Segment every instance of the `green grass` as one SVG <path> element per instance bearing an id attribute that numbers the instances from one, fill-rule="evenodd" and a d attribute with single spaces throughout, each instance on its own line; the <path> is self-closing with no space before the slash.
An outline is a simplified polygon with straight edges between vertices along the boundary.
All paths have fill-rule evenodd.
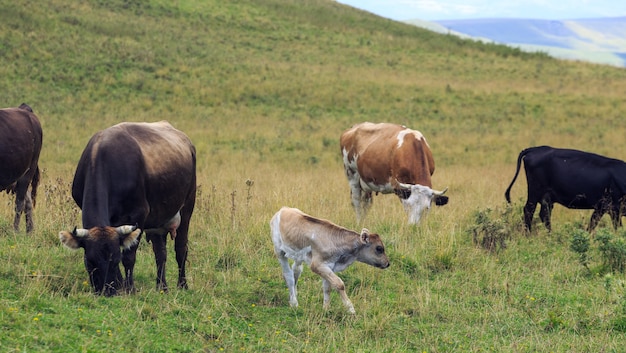
<path id="1" fill-rule="evenodd" d="M 40 162 L 43 172 L 32 235 L 11 230 L 13 199 L 2 193 L 0 213 L 0 351 L 169 352 L 265 351 L 324 352 L 340 349 L 361 352 L 537 352 L 622 351 L 626 324 L 625 275 L 586 270 L 570 247 L 571 228 L 587 223 L 591 212 L 554 208 L 552 235 L 539 225 L 531 238 L 511 230 L 506 249 L 491 253 L 473 245 L 471 232 L 477 211 L 489 208 L 496 214 L 506 206 L 503 194 L 514 173 L 516 157 L 523 148 L 540 144 L 576 148 L 626 160 L 626 119 L 622 118 L 626 71 L 613 67 L 561 61 L 497 45 L 469 42 L 383 19 L 326 0 L 198 1 L 86 1 L 0 2 L 0 83 L 3 106 L 31 105 L 43 123 L 44 145 Z M 82 252 L 65 249 L 57 239 L 58 231 L 80 225 L 80 212 L 70 198 L 70 184 L 80 154 L 92 133 L 122 121 L 154 121 L 166 119 L 189 135 L 198 149 L 198 199 L 190 230 L 189 291 L 156 292 L 154 256 L 145 241 L 140 246 L 136 271 L 137 294 L 108 298 L 95 297 L 88 286 Z M 383 271 L 357 263 L 341 274 L 358 314 L 348 315 L 335 292 L 328 312 L 322 309 L 321 280 L 307 268 L 299 284 L 299 308 L 292 309 L 269 238 L 269 218 L 284 204 L 357 230 L 337 141 L 343 130 L 360 121 L 385 121 L 401 123 L 424 132 L 434 152 L 437 168 L 433 178 L 435 189 L 449 188 L 450 204 L 433 210 L 418 227 L 408 225 L 400 202 L 393 196 L 377 196 L 365 226 L 383 236 L 392 266 Z M 525 196 L 525 178 L 521 177 L 511 191 L 518 223 Z M 168 281 L 175 281 L 177 268 L 169 246 Z M 596 248 L 590 252 L 592 270 L 601 260 Z M 607 216 L 600 227 L 611 226 Z"/>

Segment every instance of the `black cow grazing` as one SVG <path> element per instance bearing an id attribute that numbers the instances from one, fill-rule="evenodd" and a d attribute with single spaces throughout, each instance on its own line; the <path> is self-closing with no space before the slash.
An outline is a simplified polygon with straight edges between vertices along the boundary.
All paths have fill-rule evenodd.
<path id="1" fill-rule="evenodd" d="M 190 139 L 182 132 L 172 127 L 167 121 L 154 123 L 121 123 L 99 132 L 90 139 L 79 161 L 73 182 L 72 195 L 76 203 L 82 210 L 83 229 L 76 229 L 72 232 L 62 231 L 58 235 L 62 243 L 72 249 L 85 248 L 84 261 L 92 286 L 96 293 L 108 296 L 115 295 L 122 284 L 130 293 L 135 290 L 133 276 L 137 247 L 143 230 L 154 250 L 157 270 L 156 289 L 167 291 L 165 264 L 167 255 L 166 248 L 167 232 L 175 242 L 175 249 L 179 272 L 178 288 L 187 288 L 185 269 L 188 249 L 188 227 L 194 209 L 196 189 L 196 151 Z M 125 269 L 125 279 L 122 278 L 119 265 L 120 259 Z"/>
<path id="2" fill-rule="evenodd" d="M 14 229 L 18 232 L 21 215 L 25 214 L 27 232 L 31 232 L 34 228 L 34 224 L 32 212 L 36 202 L 36 194 L 40 176 L 38 162 L 42 145 L 43 135 L 40 123 L 33 111 L 27 104 L 21 104 L 19 108 L 12 108 L 0 109 L 0 191 L 5 190 L 16 195 L 15 208 Z"/>
<path id="3" fill-rule="evenodd" d="M 546 228 L 551 231 L 550 217 L 554 202 L 573 209 L 593 209 L 588 231 L 592 232 L 605 212 L 610 214 L 614 228 L 622 225 L 621 220 L 626 202 L 626 163 L 620 160 L 609 158 L 595 154 L 571 149 L 559 149 L 546 146 L 527 148 L 519 154 L 515 176 L 504 194 L 506 199 L 510 204 L 510 191 L 518 175 L 522 159 L 524 159 L 528 188 L 528 197 L 524 210 L 524 219 L 527 230 L 531 231 L 531 223 L 537 203 L 541 203 L 539 215 Z"/>

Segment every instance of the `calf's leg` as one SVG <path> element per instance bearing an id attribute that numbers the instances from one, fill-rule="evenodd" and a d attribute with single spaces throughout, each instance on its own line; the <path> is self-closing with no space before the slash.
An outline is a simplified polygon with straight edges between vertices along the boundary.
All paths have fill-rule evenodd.
<path id="1" fill-rule="evenodd" d="M 331 287 L 337 290 L 344 304 L 348 310 L 351 314 L 355 314 L 355 310 L 353 305 L 347 295 L 345 291 L 345 284 L 327 265 L 313 262 L 311 264 L 311 270 L 319 275 L 323 278 L 324 282 L 323 284 L 324 288 L 324 307 L 326 310 L 329 306 L 329 302 L 330 298 L 328 287 Z"/>
<path id="2" fill-rule="evenodd" d="M 297 280 L 301 271 L 301 263 L 298 267 L 294 261 L 293 268 L 289 266 L 289 262 L 283 251 L 277 251 L 276 253 L 277 257 L 282 269 L 283 277 L 287 286 L 289 290 L 289 303 L 291 307 L 298 307 L 297 292 Z M 294 269 L 297 269 L 299 266 L 300 270 L 297 270 L 298 276 L 295 275 Z"/>

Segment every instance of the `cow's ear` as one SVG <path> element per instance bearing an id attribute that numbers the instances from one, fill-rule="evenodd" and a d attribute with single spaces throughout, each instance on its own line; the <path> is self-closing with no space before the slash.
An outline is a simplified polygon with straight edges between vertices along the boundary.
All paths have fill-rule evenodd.
<path id="1" fill-rule="evenodd" d="M 370 232 L 368 229 L 364 228 L 363 228 L 360 235 L 360 239 L 363 244 L 365 244 L 369 243 L 369 238 Z"/>
<path id="2" fill-rule="evenodd" d="M 139 236 L 142 231 L 138 228 L 126 235 L 120 235 L 119 240 L 120 238 L 120 246 L 124 248 L 124 249 L 128 249 L 134 245 L 138 243 Z"/>
<path id="3" fill-rule="evenodd" d="M 59 238 L 62 244 L 67 247 L 71 249 L 75 250 L 81 247 L 83 247 L 82 242 L 80 237 L 76 237 L 71 233 L 67 231 L 63 231 L 59 232 Z"/>

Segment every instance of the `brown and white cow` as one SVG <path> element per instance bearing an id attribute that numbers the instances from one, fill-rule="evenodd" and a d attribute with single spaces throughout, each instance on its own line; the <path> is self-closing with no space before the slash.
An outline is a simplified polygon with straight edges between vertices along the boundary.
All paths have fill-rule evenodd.
<path id="1" fill-rule="evenodd" d="M 341 134 L 340 142 L 345 170 L 351 190 L 352 203 L 355 209 L 358 221 L 362 222 L 371 206 L 372 200 L 372 192 L 385 194 L 394 193 L 400 198 L 409 218 L 408 223 L 417 224 L 425 213 L 430 207 L 433 199 L 438 206 L 447 204 L 449 198 L 443 195 L 447 189 L 440 191 L 432 189 L 431 177 L 435 169 L 435 165 L 431 150 L 423 135 L 418 131 L 409 129 L 404 126 L 387 123 L 381 123 L 377 124 L 366 122 L 355 125 Z"/>
<path id="2" fill-rule="evenodd" d="M 82 210 L 83 229 L 76 229 L 72 232 L 62 231 L 58 235 L 62 243 L 73 250 L 83 247 L 85 264 L 94 292 L 109 296 L 117 293 L 117 289 L 123 284 L 128 291 L 134 291 L 133 273 L 138 242 L 143 231 L 152 246 L 155 255 L 157 270 L 157 289 L 168 290 L 165 277 L 166 249 L 166 240 L 168 232 L 174 240 L 178 270 L 178 288 L 187 288 L 185 267 L 188 249 L 188 227 L 194 209 L 196 190 L 196 150 L 189 138 L 166 121 L 154 123 L 121 123 L 96 133 L 89 141 L 78 163 L 72 186 L 72 197 Z M 122 277 L 119 266 L 120 260 L 125 268 L 125 281 Z"/>
<path id="3" fill-rule="evenodd" d="M 26 231 L 31 232 L 34 228 L 34 224 L 32 212 L 36 202 L 36 194 L 40 176 L 38 162 L 42 146 L 43 134 L 39 120 L 28 105 L 23 104 L 18 108 L 12 108 L 0 109 L 0 191 L 4 190 L 16 194 L 15 207 L 14 230 L 19 230 L 21 214 L 25 213 Z"/>
<path id="4" fill-rule="evenodd" d="M 326 310 L 330 304 L 330 288 L 336 289 L 339 293 L 343 302 L 351 314 L 355 313 L 354 306 L 346 294 L 344 282 L 335 274 L 345 269 L 355 261 L 362 262 L 383 269 L 388 268 L 390 264 L 381 239 L 378 234 L 370 233 L 365 227 L 360 234 L 337 225 L 329 221 L 312 217 L 295 208 L 282 207 L 273 217 L 270 223 L 272 239 L 275 253 L 281 265 L 284 279 L 289 289 L 290 296 L 289 302 L 292 307 L 298 306 L 296 285 L 303 268 L 303 262 L 307 263 L 312 271 L 323 277 L 323 306 Z M 290 268 L 288 258 L 294 261 Z"/>

